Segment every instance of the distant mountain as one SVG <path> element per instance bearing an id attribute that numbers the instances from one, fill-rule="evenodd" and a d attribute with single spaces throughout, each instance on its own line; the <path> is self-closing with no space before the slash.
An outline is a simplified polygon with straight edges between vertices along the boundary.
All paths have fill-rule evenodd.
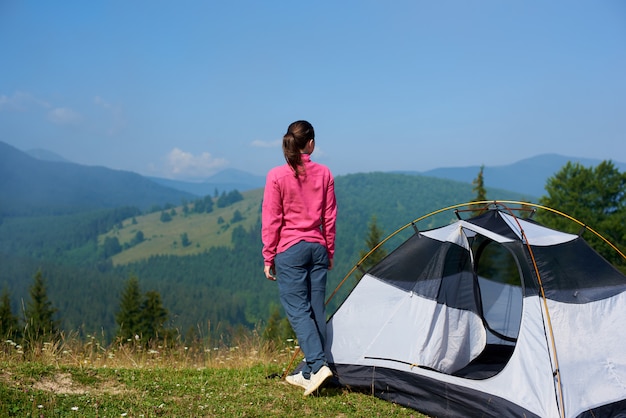
<path id="1" fill-rule="evenodd" d="M 11 205 L 38 206 L 42 208 L 79 206 L 100 207 L 115 207 L 121 205 L 133 205 L 144 209 L 155 204 L 171 203 L 178 204 L 181 199 L 190 199 L 237 190 L 242 192 L 264 187 L 265 178 L 235 169 L 225 169 L 201 182 L 193 182 L 143 176 L 130 172 L 113 170 L 102 167 L 89 167 L 71 163 L 55 153 L 39 149 L 24 153 L 0 141 L 0 193 L 3 198 L 0 202 L 0 213 L 6 212 L 8 201 Z M 527 196 L 537 198 L 545 194 L 546 181 L 563 167 L 568 161 L 577 162 L 587 167 L 599 164 L 602 160 L 566 156 L 555 154 L 542 154 L 507 165 L 484 167 L 485 187 L 510 191 Z M 453 180 L 471 184 L 480 170 L 480 164 L 471 166 L 439 168 L 422 172 L 414 171 L 392 172 Z M 626 163 L 613 162 L 620 171 L 626 171 Z"/>
<path id="2" fill-rule="evenodd" d="M 65 162 L 69 163 L 70 161 L 59 155 L 55 153 L 48 150 L 42 149 L 33 149 L 25 152 L 29 155 L 40 160 L 58 162 Z"/>
<path id="3" fill-rule="evenodd" d="M 554 154 L 544 154 L 521 160 L 513 164 L 500 166 L 485 166 L 483 174 L 485 186 L 506 190 L 538 197 L 546 194 L 545 189 L 546 181 L 555 174 L 569 161 L 589 167 L 598 165 L 602 160 L 585 158 L 570 157 Z M 480 169 L 479 164 L 474 166 L 460 167 L 439 168 L 422 172 L 402 172 L 408 174 L 417 174 L 471 183 L 476 177 Z M 626 163 L 612 161 L 614 165 L 622 172 L 626 171 Z"/>
<path id="4" fill-rule="evenodd" d="M 112 208 L 124 206 L 135 206 L 144 210 L 154 205 L 179 204 L 183 198 L 187 199 L 196 198 L 192 194 L 155 183 L 135 173 L 99 167 L 86 166 L 65 162 L 40 160 L 5 143 L 0 141 L 0 215 L 21 215 L 71 213 L 83 210 L 99 208 Z"/>
<path id="5" fill-rule="evenodd" d="M 571 157 L 555 154 L 542 154 L 507 165 L 497 166 L 484 166 L 484 178 L 486 187 L 510 191 L 527 196 L 537 198 L 545 194 L 545 186 L 548 179 L 556 173 L 569 161 L 579 163 L 586 167 L 598 165 L 602 160 L 576 157 Z M 200 196 L 214 195 L 216 190 L 220 193 L 236 189 L 240 191 L 245 191 L 264 187 L 264 177 L 233 169 L 228 169 L 220 172 L 201 183 L 197 183 L 156 178 L 149 178 L 160 184 Z M 391 171 L 395 173 L 427 176 L 470 183 L 475 179 L 480 169 L 480 165 L 462 167 L 444 167 L 421 172 L 417 171 Z M 612 161 L 621 172 L 626 171 L 626 163 Z"/>
<path id="6" fill-rule="evenodd" d="M 216 193 L 228 192 L 233 190 L 246 191 L 264 187 L 266 177 L 258 176 L 240 170 L 232 169 L 226 169 L 208 178 L 202 182 L 189 182 L 153 177 L 149 177 L 150 180 L 162 185 L 173 188 L 200 196 L 213 195 Z"/>

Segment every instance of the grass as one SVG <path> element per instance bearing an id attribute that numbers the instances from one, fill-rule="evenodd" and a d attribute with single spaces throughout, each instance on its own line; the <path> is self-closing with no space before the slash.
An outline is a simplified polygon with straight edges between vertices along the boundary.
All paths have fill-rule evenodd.
<path id="1" fill-rule="evenodd" d="M 155 347 L 148 349 L 132 343 L 103 347 L 91 336 L 87 342 L 72 338 L 64 338 L 56 342 L 40 344 L 26 349 L 10 341 L 3 341 L 0 353 L 0 416 L 7 417 L 267 417 L 296 416 L 355 417 L 424 417 L 415 411 L 374 397 L 368 394 L 337 387 L 325 387 L 309 397 L 302 397 L 302 389 L 287 384 L 281 377 L 294 358 L 295 346 L 276 350 L 254 338 L 249 338 L 232 347 Z"/>
<path id="2" fill-rule="evenodd" d="M 168 222 L 161 222 L 161 211 L 135 217 L 124 221 L 121 228 L 116 228 L 98 237 L 101 246 L 106 237 L 117 237 L 119 242 L 122 246 L 131 243 L 137 232 L 141 231 L 144 235 L 144 241 L 139 244 L 125 249 L 120 253 L 112 257 L 113 263 L 118 266 L 145 259 L 157 254 L 183 256 L 201 253 L 216 246 L 231 246 L 232 229 L 240 225 L 248 229 L 256 223 L 260 215 L 260 206 L 262 198 L 262 189 L 242 192 L 243 200 L 222 209 L 215 206 L 213 212 L 200 214 L 194 213 L 185 216 L 181 206 L 174 208 L 177 214 Z M 180 239 L 183 233 L 187 234 L 191 245 L 183 246 Z M 242 215 L 243 220 L 233 223 L 232 220 L 236 210 Z M 189 204 L 190 209 L 194 206 Z"/>

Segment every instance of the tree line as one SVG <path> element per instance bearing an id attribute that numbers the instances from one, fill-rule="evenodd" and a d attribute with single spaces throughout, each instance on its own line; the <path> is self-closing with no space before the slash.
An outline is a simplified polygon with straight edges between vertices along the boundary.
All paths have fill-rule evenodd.
<path id="1" fill-rule="evenodd" d="M 58 339 L 61 330 L 59 326 L 60 322 L 56 316 L 58 309 L 54 307 L 48 296 L 46 281 L 41 271 L 37 271 L 34 277 L 34 281 L 29 290 L 29 299 L 26 303 L 22 315 L 15 314 L 11 308 L 10 293 L 4 288 L 0 302 L 0 335 L 7 339 L 27 345 L 37 342 Z M 140 290 L 138 277 L 132 276 L 128 280 L 120 297 L 119 306 L 116 316 L 117 328 L 116 339 L 122 341 L 139 340 L 147 342 L 162 341 L 174 338 L 174 332 L 165 328 L 165 323 L 168 317 L 168 312 L 163 305 L 160 294 L 155 291 L 149 291 L 142 295 Z"/>

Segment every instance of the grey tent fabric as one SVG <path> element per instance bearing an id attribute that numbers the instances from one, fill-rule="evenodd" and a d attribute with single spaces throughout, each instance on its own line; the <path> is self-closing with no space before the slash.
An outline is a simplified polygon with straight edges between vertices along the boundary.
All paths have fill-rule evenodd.
<path id="1" fill-rule="evenodd" d="M 626 305 L 626 277 L 600 256 L 579 236 L 556 231 L 494 208 L 479 216 L 413 235 L 365 274 L 328 322 L 328 357 L 340 385 L 372 391 L 382 398 L 403 404 L 432 416 L 533 416 L 546 417 L 613 416 L 626 408 Z"/>

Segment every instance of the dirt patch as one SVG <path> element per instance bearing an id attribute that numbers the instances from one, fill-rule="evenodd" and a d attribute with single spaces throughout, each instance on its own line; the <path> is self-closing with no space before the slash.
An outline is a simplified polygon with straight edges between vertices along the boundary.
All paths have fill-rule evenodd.
<path id="1" fill-rule="evenodd" d="M 67 373 L 58 373 L 52 376 L 46 376 L 41 378 L 33 384 L 33 389 L 51 392 L 57 394 L 63 394 L 78 395 L 88 393 L 94 393 L 121 394 L 126 392 L 125 388 L 120 387 L 119 383 L 112 381 L 101 382 L 93 386 L 87 386 L 73 381 L 71 374 Z"/>
<path id="2" fill-rule="evenodd" d="M 84 386 L 75 383 L 69 373 L 59 373 L 53 376 L 46 376 L 35 382 L 33 386 L 34 389 L 39 390 L 52 392 L 58 394 L 83 394 L 88 392 L 88 388 Z"/>

